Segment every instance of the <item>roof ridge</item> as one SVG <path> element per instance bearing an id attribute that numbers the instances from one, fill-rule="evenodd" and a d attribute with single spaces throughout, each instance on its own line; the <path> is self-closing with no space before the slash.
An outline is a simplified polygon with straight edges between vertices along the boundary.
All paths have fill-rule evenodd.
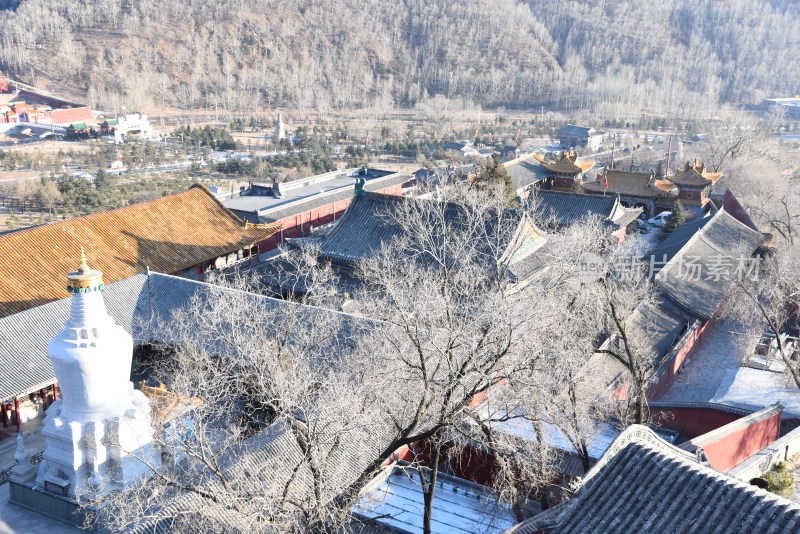
<path id="1" fill-rule="evenodd" d="M 240 289 L 228 287 L 201 281 L 158 272 L 150 270 L 149 273 L 136 273 L 139 275 L 162 277 L 174 280 L 178 280 L 184 283 L 190 283 L 199 287 L 215 289 L 249 296 L 273 302 L 279 305 L 289 305 L 310 310 L 329 312 L 336 315 L 376 324 L 389 324 L 384 321 L 376 319 L 352 314 L 331 308 L 315 306 L 299 302 L 289 301 Z"/>
<path id="2" fill-rule="evenodd" d="M 775 497 L 780 504 L 789 506 L 796 509 L 800 509 L 800 504 L 794 502 L 720 472 L 700 462 L 695 455 L 665 441 L 652 430 L 644 425 L 632 424 L 624 430 L 612 443 L 601 458 L 586 474 L 581 483 L 581 489 L 621 452 L 629 445 L 634 443 L 658 453 L 665 454 L 677 462 L 682 462 L 692 469 L 702 474 L 733 485 L 752 494 Z M 565 514 L 572 508 L 569 504 L 576 501 L 574 497 L 567 504 L 564 511 Z"/>
<path id="3" fill-rule="evenodd" d="M 204 185 L 200 183 L 195 183 L 188 188 L 185 193 L 194 189 L 198 189 L 207 194 L 210 199 L 214 202 L 229 216 L 238 224 L 243 228 L 251 227 L 262 228 L 268 228 L 274 225 L 255 223 L 251 223 L 238 217 L 234 212 L 225 206 L 219 198 L 215 195 Z M 160 199 L 152 199 L 156 201 Z M 184 192 L 180 192 L 179 194 L 184 193 Z"/>

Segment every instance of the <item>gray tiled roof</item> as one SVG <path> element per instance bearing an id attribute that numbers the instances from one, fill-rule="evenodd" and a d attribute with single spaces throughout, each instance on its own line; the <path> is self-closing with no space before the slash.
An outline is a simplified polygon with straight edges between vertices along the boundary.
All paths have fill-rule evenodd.
<path id="1" fill-rule="evenodd" d="M 514 190 L 520 192 L 526 188 L 543 180 L 552 175 L 551 174 L 534 156 L 523 157 L 509 161 L 504 164 L 505 169 L 512 181 L 512 186 Z"/>
<path id="2" fill-rule="evenodd" d="M 679 226 L 663 240 L 651 254 L 660 262 L 666 255 L 667 261 L 675 256 L 694 234 L 706 225 L 711 220 L 711 216 L 694 219 Z"/>
<path id="3" fill-rule="evenodd" d="M 335 228 L 321 244 L 322 255 L 334 262 L 349 264 L 364 260 L 376 254 L 382 246 L 398 239 L 406 232 L 395 220 L 400 204 L 404 202 L 435 202 L 431 200 L 414 199 L 374 193 L 356 195 L 345 213 Z M 493 236 L 499 231 L 506 242 L 500 245 L 507 249 L 514 243 L 522 226 L 527 219 L 525 215 L 520 216 L 515 210 L 505 209 L 493 220 L 487 220 L 487 226 L 481 235 L 476 235 L 474 243 L 479 255 L 487 257 L 494 257 L 495 253 L 487 248 L 493 245 L 494 238 L 486 240 L 483 236 Z M 465 206 L 450 202 L 444 206 L 442 220 L 431 224 L 444 224 L 456 229 L 463 217 Z"/>
<path id="4" fill-rule="evenodd" d="M 592 127 L 588 127 L 570 124 L 562 128 L 558 131 L 562 135 L 572 135 L 587 136 L 591 133 L 595 133 Z"/>
<path id="5" fill-rule="evenodd" d="M 567 226 L 592 216 L 597 216 L 618 227 L 623 227 L 632 222 L 642 213 L 642 209 L 626 208 L 621 206 L 618 195 L 599 196 L 557 191 L 540 190 L 536 192 L 537 200 L 535 212 L 542 220 L 546 221 L 552 218 L 558 226 Z"/>
<path id="6" fill-rule="evenodd" d="M 630 339 L 636 340 L 636 347 L 645 357 L 654 356 L 657 362 L 656 368 L 662 363 L 689 326 L 695 321 L 696 317 L 668 299 L 661 293 L 654 299 L 641 302 L 625 320 L 626 331 Z M 616 384 L 622 376 L 628 376 L 628 369 L 610 355 L 603 353 L 595 353 L 589 360 L 587 365 L 596 381 L 609 385 Z M 609 339 L 605 343 L 613 343 L 614 339 Z"/>
<path id="7" fill-rule="evenodd" d="M 731 281 L 721 277 L 717 280 L 713 268 L 721 262 L 728 264 L 731 276 L 740 258 L 749 258 L 761 243 L 761 234 L 746 226 L 721 209 L 706 223 L 690 237 L 686 243 L 668 262 L 655 277 L 655 283 L 671 299 L 701 318 L 707 319 L 712 316 L 727 293 Z M 686 266 L 690 261 L 700 265 L 699 276 L 688 270 Z M 655 259 L 659 261 L 658 251 L 654 251 Z"/>
<path id="8" fill-rule="evenodd" d="M 103 293 L 107 309 L 117 323 L 134 336 L 135 342 L 172 341 L 168 339 L 160 339 L 160 331 L 146 331 L 142 329 L 148 319 L 169 323 L 176 311 L 185 307 L 196 297 L 202 299 L 211 291 L 241 295 L 253 308 L 272 309 L 280 307 L 300 307 L 312 314 L 336 314 L 348 320 L 368 321 L 329 310 L 315 308 L 265 296 L 228 289 L 198 281 L 157 273 L 141 274 L 107 285 Z M 0 319 L 0 369 L 15 369 L 19 372 L 0 372 L 0 400 L 29 392 L 55 382 L 55 375 L 47 355 L 48 341 L 62 329 L 70 314 L 71 296 Z"/>
<path id="9" fill-rule="evenodd" d="M 350 263 L 365 259 L 378 252 L 383 245 L 399 238 L 403 233 L 399 225 L 395 223 L 393 215 L 396 210 L 396 203 L 404 201 L 400 197 L 395 198 L 379 195 L 356 195 L 351 202 L 347 210 L 340 220 L 336 227 L 322 244 L 321 250 L 324 255 L 334 261 Z"/>
<path id="10" fill-rule="evenodd" d="M 671 534 L 696 533 L 745 534 L 792 533 L 800 531 L 800 508 L 797 504 L 718 472 L 699 463 L 695 456 L 668 444 L 646 427 L 633 425 L 623 432 L 596 466 L 591 469 L 575 496 L 559 509 L 557 515 L 537 516 L 509 530 L 507 534 L 531 534 L 540 530 L 552 534 L 582 533 L 603 534 L 631 534 L 648 533 Z"/>
<path id="11" fill-rule="evenodd" d="M 269 210 L 258 211 L 259 223 L 272 223 L 307 211 L 351 198 L 354 190 L 351 186 L 320 194 Z M 364 186 L 365 191 L 376 191 L 404 183 L 413 179 L 413 175 L 402 173 L 396 173 L 386 176 L 367 180 Z"/>
<path id="12" fill-rule="evenodd" d="M 4 369 L 0 374 L 0 400 L 35 390 L 55 382 L 55 376 L 47 354 L 48 343 L 63 327 L 70 314 L 71 298 L 66 298 L 20 312 L 0 319 L 0 368 Z M 133 332 L 136 321 L 136 317 L 146 315 L 146 301 L 142 297 L 142 291 L 147 278 L 147 274 L 137 274 L 132 277 L 107 285 L 104 294 L 108 311 L 119 325 L 129 332 Z"/>

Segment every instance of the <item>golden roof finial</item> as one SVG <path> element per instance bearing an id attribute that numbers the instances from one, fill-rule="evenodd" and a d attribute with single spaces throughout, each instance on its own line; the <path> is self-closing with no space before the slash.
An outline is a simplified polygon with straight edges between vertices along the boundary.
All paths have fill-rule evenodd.
<path id="1" fill-rule="evenodd" d="M 78 269 L 78 272 L 84 273 L 89 271 L 91 269 L 88 265 L 87 260 L 83 246 L 81 246 L 81 262 Z"/>
<path id="2" fill-rule="evenodd" d="M 73 293 L 84 293 L 96 290 L 101 290 L 105 287 L 102 281 L 102 271 L 91 269 L 88 264 L 84 248 L 81 245 L 81 262 L 77 270 L 67 275 L 68 285 L 67 290 Z"/>

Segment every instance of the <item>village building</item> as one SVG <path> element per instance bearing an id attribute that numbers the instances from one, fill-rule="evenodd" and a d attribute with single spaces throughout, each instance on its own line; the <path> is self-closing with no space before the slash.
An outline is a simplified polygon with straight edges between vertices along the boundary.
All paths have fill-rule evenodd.
<path id="1" fill-rule="evenodd" d="M 339 220 L 349 205 L 352 198 L 352 187 L 358 177 L 365 180 L 364 188 L 368 191 L 401 196 L 413 182 L 414 176 L 410 174 L 371 168 L 362 168 L 331 172 L 305 178 L 290 182 L 266 184 L 251 182 L 250 187 L 238 196 L 222 201 L 226 208 L 243 220 L 253 223 L 274 225 L 278 230 L 273 236 L 262 243 L 260 249 L 261 253 L 275 249 L 290 239 L 311 235 L 314 229 Z"/>
<path id="2" fill-rule="evenodd" d="M 723 175 L 719 172 L 710 172 L 706 167 L 704 163 L 699 163 L 696 159 L 694 163 L 688 162 L 682 167 L 675 171 L 674 175 L 668 178 L 679 188 L 677 197 L 683 204 L 691 206 L 702 206 L 709 200 L 709 196 L 711 189 Z"/>
<path id="3" fill-rule="evenodd" d="M 569 124 L 559 130 L 559 143 L 562 148 L 586 148 L 593 151 L 599 149 L 602 144 L 604 133 L 596 130 L 592 127 L 581 126 Z"/>
<path id="4" fill-rule="evenodd" d="M 676 195 L 678 190 L 674 183 L 668 180 L 657 179 L 654 173 L 616 170 L 608 170 L 603 174 L 598 174 L 596 181 L 582 183 L 583 188 L 587 193 L 598 194 L 609 194 L 618 195 L 623 205 L 628 207 L 641 208 L 645 219 L 655 216 L 662 211 L 671 210 Z"/>
<path id="5" fill-rule="evenodd" d="M 11 128 L 21 125 L 50 129 L 56 133 L 63 134 L 63 128 L 72 123 L 93 121 L 92 109 L 87 105 L 73 102 L 57 97 L 26 89 L 11 89 L 5 78 L 0 72 L 0 132 L 7 131 Z"/>
<path id="6" fill-rule="evenodd" d="M 800 120 L 800 95 L 796 95 L 792 97 L 787 97 L 767 98 L 762 102 L 761 107 L 764 111 L 774 110 L 778 114 L 783 114 L 787 119 Z"/>
<path id="7" fill-rule="evenodd" d="M 469 142 L 445 142 L 442 147 L 444 152 L 452 152 L 457 153 L 459 157 L 464 158 L 471 156 L 478 156 L 478 148 Z"/>
<path id="8" fill-rule="evenodd" d="M 499 152 L 502 161 L 509 161 L 519 157 L 521 152 L 518 146 L 514 145 L 504 145 Z"/>
<path id="9" fill-rule="evenodd" d="M 78 123 L 73 123 L 67 126 L 65 130 L 65 135 L 68 139 L 79 140 L 83 140 L 96 137 L 97 132 L 93 126 L 90 126 L 83 122 L 76 122 Z"/>
<path id="10" fill-rule="evenodd" d="M 152 125 L 146 115 L 142 115 L 137 113 L 133 113 L 118 117 L 104 120 L 99 126 L 100 134 L 112 138 L 116 143 L 120 143 L 132 138 L 151 139 L 154 135 Z"/>
<path id="11" fill-rule="evenodd" d="M 800 523 L 800 505 L 715 470 L 695 454 L 667 443 L 645 426 L 633 425 L 624 431 L 614 442 L 602 458 L 584 477 L 578 490 L 570 500 L 507 530 L 503 534 L 556 534 L 572 532 L 591 532 L 595 534 L 610 534 L 648 532 L 746 532 L 754 534 L 796 531 Z"/>

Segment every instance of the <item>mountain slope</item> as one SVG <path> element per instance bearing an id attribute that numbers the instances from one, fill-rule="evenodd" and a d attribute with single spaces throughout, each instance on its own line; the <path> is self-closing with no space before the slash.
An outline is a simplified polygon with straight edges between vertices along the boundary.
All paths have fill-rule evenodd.
<path id="1" fill-rule="evenodd" d="M 234 0 L 223 3 L 206 0 L 95 0 L 22 0 L 15 10 L 0 11 L 0 66 L 14 77 L 87 95 L 96 106 L 110 108 L 121 105 L 146 111 L 162 107 L 223 109 L 241 111 L 279 106 L 326 109 L 370 106 L 411 105 L 428 95 L 440 94 L 488 105 L 532 106 L 544 103 L 616 113 L 646 108 L 675 113 L 696 106 L 714 106 L 720 101 L 757 101 L 768 94 L 794 94 L 800 90 L 800 8 L 789 0 L 750 2 L 742 0 L 676 0 L 670 3 L 593 0 L 466 0 L 456 3 L 439 0 Z"/>

